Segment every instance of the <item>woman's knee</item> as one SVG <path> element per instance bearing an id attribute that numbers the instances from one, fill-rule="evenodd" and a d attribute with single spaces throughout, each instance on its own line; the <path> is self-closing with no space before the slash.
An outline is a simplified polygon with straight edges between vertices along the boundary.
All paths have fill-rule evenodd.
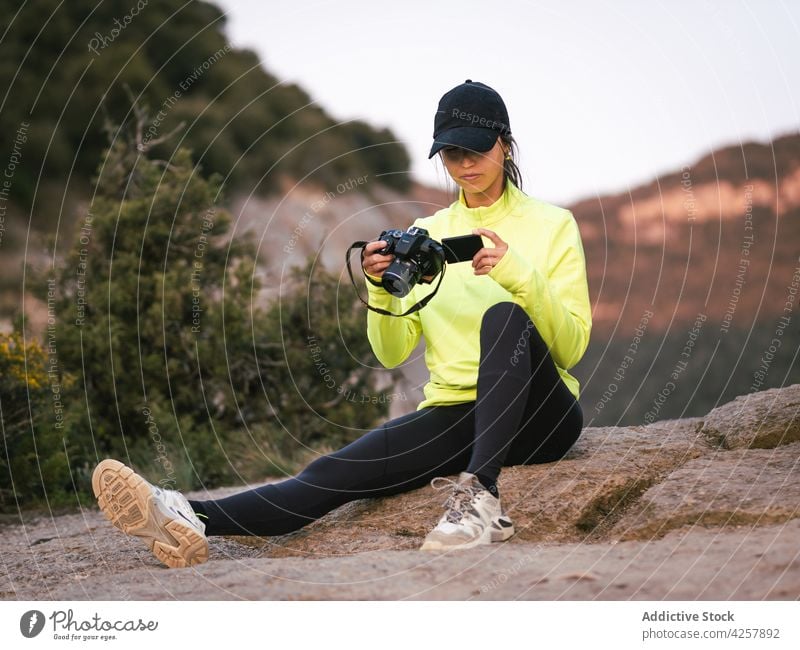
<path id="1" fill-rule="evenodd" d="M 525 424 L 513 440 L 506 459 L 506 465 L 517 465 L 547 463 L 557 461 L 564 457 L 577 441 L 582 433 L 583 429 L 583 412 L 578 402 L 574 400 L 570 407 L 563 409 L 558 409 L 545 420 L 533 419 Z"/>
<path id="2" fill-rule="evenodd" d="M 487 329 L 491 331 L 508 327 L 514 328 L 520 326 L 525 327 L 528 323 L 532 324 L 529 316 L 521 306 L 512 302 L 506 301 L 494 304 L 485 311 L 482 318 L 481 329 Z"/>
<path id="3" fill-rule="evenodd" d="M 339 473 L 334 460 L 329 454 L 318 457 L 306 465 L 296 477 L 301 482 L 309 486 L 331 488 L 336 483 L 335 478 Z"/>
<path id="4" fill-rule="evenodd" d="M 383 430 L 379 428 L 367 434 L 336 451 L 317 458 L 307 465 L 297 478 L 311 485 L 331 490 L 354 489 L 373 482 L 382 474 L 386 461 L 386 456 L 383 443 L 378 438 L 383 438 Z"/>
<path id="5" fill-rule="evenodd" d="M 549 354 L 549 349 L 539 333 L 531 318 L 521 306 L 510 302 L 501 302 L 490 307 L 484 314 L 481 327 L 481 338 L 482 355 L 484 360 L 488 354 L 499 355 L 504 359 L 509 358 L 512 366 L 517 366 L 529 359 L 535 363 L 536 368 L 542 358 Z"/>

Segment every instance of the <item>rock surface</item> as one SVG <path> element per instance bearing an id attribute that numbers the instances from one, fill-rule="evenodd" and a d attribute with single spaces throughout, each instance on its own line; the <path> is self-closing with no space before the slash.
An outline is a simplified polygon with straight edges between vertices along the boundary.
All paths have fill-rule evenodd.
<path id="1" fill-rule="evenodd" d="M 780 445 L 800 441 L 800 383 L 784 388 L 771 389 L 738 397 L 732 401 L 712 410 L 704 420 L 702 433 L 711 441 L 726 449 L 753 448 L 774 448 Z"/>
<path id="2" fill-rule="evenodd" d="M 211 538 L 211 562 L 188 570 L 166 570 L 138 541 L 112 529 L 97 509 L 47 517 L 26 515 L 23 523 L 2 526 L 3 562 L 0 568 L 0 599 L 148 599 L 295 598 L 299 599 L 402 598 L 507 599 L 797 599 L 800 587 L 800 443 L 796 438 L 800 385 L 746 396 L 713 410 L 707 417 L 657 422 L 648 426 L 587 428 L 567 457 L 555 463 L 504 468 L 499 485 L 503 502 L 519 531 L 508 543 L 446 554 L 427 554 L 415 550 L 441 514 L 443 495 L 430 487 L 387 498 L 353 501 L 295 533 L 268 538 Z M 195 498 L 213 498 L 236 492 L 237 488 L 190 494 Z"/>
<path id="3" fill-rule="evenodd" d="M 686 525 L 696 524 L 725 527 L 781 523 L 800 517 L 800 442 L 773 450 L 757 450 L 721 452 L 689 461 L 643 495 L 634 512 L 618 523 L 612 531 L 612 537 L 623 539 L 646 539 L 663 535 L 666 531 Z"/>

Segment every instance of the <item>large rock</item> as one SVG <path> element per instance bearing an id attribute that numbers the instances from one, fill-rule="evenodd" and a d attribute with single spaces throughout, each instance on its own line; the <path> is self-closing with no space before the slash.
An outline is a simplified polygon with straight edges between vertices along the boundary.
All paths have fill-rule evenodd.
<path id="1" fill-rule="evenodd" d="M 788 520 L 800 516 L 800 484 L 796 459 L 800 456 L 800 444 L 788 444 L 797 438 L 800 385 L 744 396 L 714 410 L 706 417 L 657 422 L 646 426 L 588 428 L 563 460 L 547 464 L 503 468 L 499 484 L 503 504 L 515 523 L 517 532 L 511 544 L 593 542 L 660 537 L 670 530 L 687 525 L 731 527 Z M 360 500 L 346 505 L 295 533 L 268 538 L 236 538 L 242 543 L 268 557 L 300 556 L 305 557 L 344 556 L 376 550 L 415 549 L 441 516 L 445 495 L 426 487 L 392 497 Z M 776 450 L 750 449 L 779 446 Z"/>
<path id="2" fill-rule="evenodd" d="M 671 529 L 689 525 L 728 527 L 782 523 L 800 516 L 800 442 L 772 450 L 755 450 L 723 451 L 689 461 L 646 492 L 633 512 L 618 522 L 611 534 L 618 539 L 648 539 L 662 536 Z"/>
<path id="3" fill-rule="evenodd" d="M 690 459 L 712 451 L 704 439 L 696 434 L 699 419 L 686 419 L 635 427 L 587 428 L 569 454 L 558 462 L 529 466 L 504 467 L 499 483 L 503 504 L 514 521 L 517 532 L 512 542 L 564 542 L 602 539 L 624 512 L 644 491 Z M 446 496 L 428 486 L 392 497 L 360 500 L 346 505 L 294 533 L 270 538 L 236 538 L 244 544 L 263 547 L 265 555 L 272 557 L 294 556 L 317 557 L 344 555 L 382 549 L 416 549 L 442 514 L 442 502 Z"/>
<path id="4" fill-rule="evenodd" d="M 732 401 L 714 409 L 704 419 L 702 433 L 713 443 L 727 449 L 752 448 L 771 448 L 800 441 L 800 383 L 783 388 L 776 388 L 737 397 Z"/>

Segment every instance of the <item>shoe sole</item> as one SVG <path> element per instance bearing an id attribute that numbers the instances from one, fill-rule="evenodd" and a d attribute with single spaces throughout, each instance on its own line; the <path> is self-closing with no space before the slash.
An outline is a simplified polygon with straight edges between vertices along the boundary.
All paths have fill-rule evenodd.
<path id="1" fill-rule="evenodd" d="M 510 525 L 502 526 L 499 518 L 492 521 L 492 523 L 484 529 L 481 536 L 471 541 L 460 544 L 443 544 L 437 540 L 426 540 L 422 545 L 419 550 L 424 551 L 436 551 L 466 549 L 495 542 L 502 542 L 507 540 L 514 535 L 515 530 L 512 522 L 508 519 L 503 519 Z"/>
<path id="2" fill-rule="evenodd" d="M 184 568 L 208 561 L 208 543 L 206 537 L 171 514 L 167 514 L 160 509 L 150 488 L 142 478 L 121 462 L 111 459 L 107 459 L 100 462 L 94 470 L 92 478 L 92 488 L 101 510 L 112 524 L 126 534 L 142 538 L 156 557 L 167 566 L 173 568 Z"/>

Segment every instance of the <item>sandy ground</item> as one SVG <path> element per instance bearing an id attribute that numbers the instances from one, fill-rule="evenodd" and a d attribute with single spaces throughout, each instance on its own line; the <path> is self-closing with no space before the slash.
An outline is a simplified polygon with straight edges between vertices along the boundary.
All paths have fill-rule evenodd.
<path id="1" fill-rule="evenodd" d="M 3 550 L 0 578 L 0 598 L 25 600 L 272 599 L 400 599 L 667 600 L 794 600 L 800 597 L 800 519 L 776 525 L 717 529 L 688 527 L 673 531 L 659 540 L 586 544 L 538 544 L 516 541 L 446 554 L 433 554 L 410 550 L 384 550 L 321 559 L 267 557 L 263 545 L 251 545 L 238 538 L 211 537 L 211 561 L 188 570 L 165 569 L 136 538 L 127 537 L 109 525 L 98 510 L 88 509 L 81 513 L 39 518 L 0 529 Z"/>

